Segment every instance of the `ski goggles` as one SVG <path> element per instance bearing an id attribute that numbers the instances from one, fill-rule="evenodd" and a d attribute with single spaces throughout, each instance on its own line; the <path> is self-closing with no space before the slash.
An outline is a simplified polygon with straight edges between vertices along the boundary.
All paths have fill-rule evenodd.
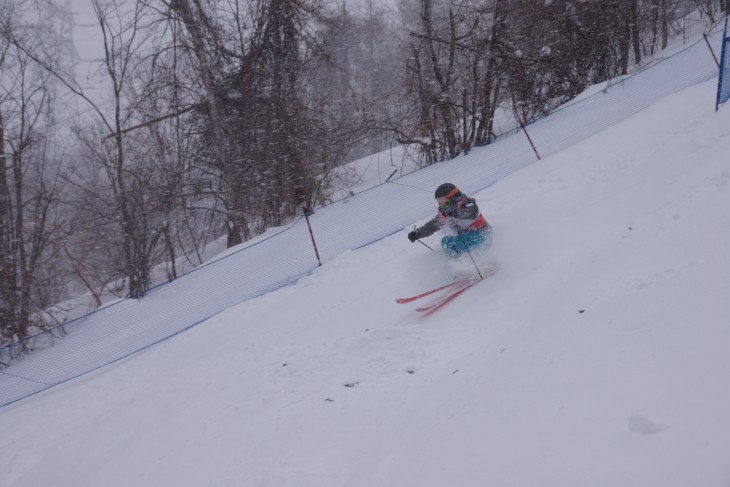
<path id="1" fill-rule="evenodd" d="M 459 189 L 458 188 L 454 188 L 454 189 L 444 196 L 437 197 L 436 199 L 439 205 L 439 206 L 443 206 L 447 204 L 452 197 L 459 193 Z"/>

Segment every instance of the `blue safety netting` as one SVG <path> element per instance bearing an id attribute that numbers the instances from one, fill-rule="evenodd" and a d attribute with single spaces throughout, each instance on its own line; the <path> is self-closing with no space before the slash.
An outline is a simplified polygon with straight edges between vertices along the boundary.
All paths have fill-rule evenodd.
<path id="1" fill-rule="evenodd" d="M 132 355 L 189 328 L 238 303 L 292 283 L 317 268 L 317 263 L 306 221 L 302 218 L 276 234 L 199 268 L 171 282 L 151 289 L 142 300 L 125 299 L 91 314 L 29 339 L 36 351 L 13 365 L 0 370 L 0 407 L 4 406 Z M 473 149 L 469 154 L 436 164 L 317 209 L 310 219 L 322 262 L 326 263 L 346 251 L 356 249 L 399 231 L 425 217 L 432 206 L 433 188 L 458 174 L 458 184 L 466 193 L 473 194 L 537 160 L 536 155 L 522 131 L 513 131 L 485 146 Z M 717 76 L 718 69 L 705 41 L 699 41 L 673 56 L 655 62 L 649 67 L 598 93 L 569 105 L 527 126 L 538 153 L 543 157 L 556 153 L 631 116 L 668 95 Z M 0 357 L 13 355 L 13 348 L 25 345 L 16 343 L 0 349 Z M 715 34 L 708 38 L 713 50 L 719 49 L 722 36 Z"/>

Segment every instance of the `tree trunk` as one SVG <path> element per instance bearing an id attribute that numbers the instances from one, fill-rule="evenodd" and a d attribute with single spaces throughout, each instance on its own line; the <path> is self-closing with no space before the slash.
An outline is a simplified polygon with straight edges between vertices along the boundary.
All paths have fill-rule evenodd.
<path id="1" fill-rule="evenodd" d="M 15 269 L 15 259 L 12 242 L 13 234 L 11 222 L 13 218 L 12 203 L 8 177 L 5 143 L 4 120 L 0 112 L 0 334 L 6 338 L 11 338 L 16 333 L 17 275 Z"/>
<path id="2" fill-rule="evenodd" d="M 458 145 L 452 113 L 452 104 L 449 94 L 456 47 L 455 40 L 455 28 L 452 10 L 449 11 L 449 23 L 450 35 L 448 64 L 445 72 L 440 68 L 439 58 L 434 45 L 434 38 L 432 14 L 432 0 L 422 0 L 422 20 L 425 40 L 431 63 L 430 67 L 434 78 L 438 86 L 438 92 L 433 93 L 434 100 L 432 102 L 441 119 L 441 129 L 444 134 L 448 154 L 451 158 L 458 153 Z"/>
<path id="3" fill-rule="evenodd" d="M 634 63 L 637 64 L 641 62 L 641 51 L 639 29 L 638 0 L 628 0 L 628 28 L 631 39 L 634 57 Z"/>
<path id="4" fill-rule="evenodd" d="M 178 14 L 189 33 L 193 44 L 193 50 L 199 63 L 201 79 L 206 92 L 210 121 L 213 133 L 216 153 L 219 163 L 223 170 L 225 188 L 227 242 L 228 248 L 242 243 L 241 230 L 242 209 L 236 205 L 237 198 L 235 194 L 235 186 L 236 172 L 232 162 L 225 151 L 225 139 L 223 133 L 223 124 L 218 102 L 217 91 L 212 75 L 208 57 L 205 51 L 205 42 L 202 33 L 188 0 L 174 0 L 170 2 L 170 7 Z"/>
<path id="5" fill-rule="evenodd" d="M 16 286 L 16 308 L 15 312 L 16 318 L 16 330 L 19 337 L 28 337 L 30 308 L 30 286 L 32 279 L 29 270 L 25 242 L 25 210 L 23 202 L 23 183 L 22 160 L 25 141 L 21 141 L 18 148 L 14 152 L 12 156 L 15 204 L 15 214 L 13 246 L 16 256 L 15 274 L 17 279 Z"/>

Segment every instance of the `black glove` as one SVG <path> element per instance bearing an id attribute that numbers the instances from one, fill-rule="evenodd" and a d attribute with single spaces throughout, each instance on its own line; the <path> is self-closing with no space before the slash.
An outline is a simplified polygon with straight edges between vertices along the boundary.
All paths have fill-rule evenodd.
<path id="1" fill-rule="evenodd" d="M 408 233 L 408 238 L 411 242 L 415 242 L 420 236 L 418 232 L 414 230 Z"/>

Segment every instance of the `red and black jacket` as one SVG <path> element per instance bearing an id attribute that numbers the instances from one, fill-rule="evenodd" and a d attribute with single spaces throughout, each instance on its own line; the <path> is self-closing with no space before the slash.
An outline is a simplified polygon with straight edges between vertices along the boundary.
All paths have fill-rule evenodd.
<path id="1" fill-rule="evenodd" d="M 451 198 L 444 204 L 439 207 L 439 211 L 435 217 L 422 226 L 416 229 L 419 238 L 428 237 L 440 229 L 449 230 L 454 234 L 474 231 L 485 231 L 492 228 L 481 213 L 475 200 L 459 192 L 459 193 Z"/>

